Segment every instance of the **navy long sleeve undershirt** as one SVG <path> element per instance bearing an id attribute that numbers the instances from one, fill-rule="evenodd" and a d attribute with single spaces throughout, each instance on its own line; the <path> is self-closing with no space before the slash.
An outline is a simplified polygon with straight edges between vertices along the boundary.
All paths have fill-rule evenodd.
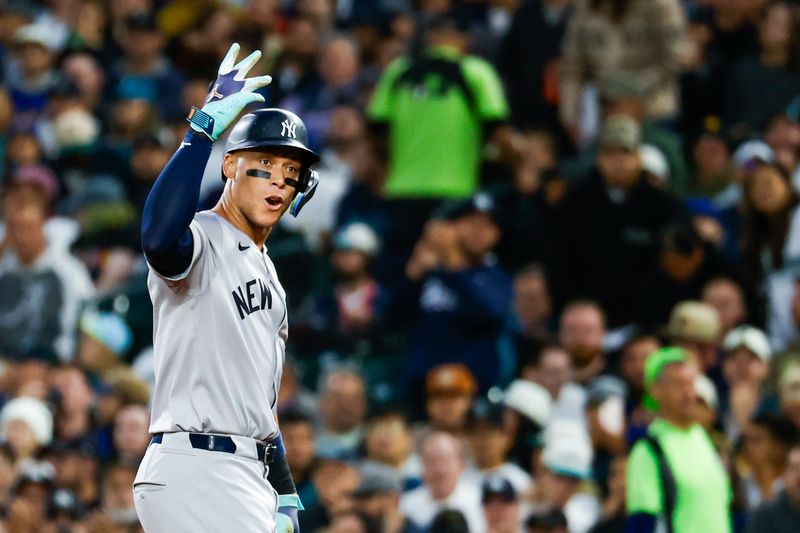
<path id="1" fill-rule="evenodd" d="M 191 263 L 193 251 L 193 238 L 189 226 L 194 216 L 198 204 L 201 184 L 205 168 L 211 152 L 212 142 L 206 136 L 189 131 L 181 145 L 164 168 L 149 193 L 143 210 L 141 232 L 143 250 L 149 262 L 156 271 L 165 276 L 174 276 L 185 272 Z"/>

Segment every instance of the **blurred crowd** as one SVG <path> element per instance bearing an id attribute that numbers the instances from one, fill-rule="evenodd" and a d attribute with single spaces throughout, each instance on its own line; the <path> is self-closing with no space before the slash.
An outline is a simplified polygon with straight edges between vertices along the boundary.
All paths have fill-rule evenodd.
<path id="1" fill-rule="evenodd" d="M 201 105 L 230 42 L 264 53 L 254 72 L 274 76 L 264 93 L 268 105 L 293 110 L 306 122 L 312 147 L 321 154 L 319 191 L 300 218 L 284 217 L 267 244 L 288 297 L 290 333 L 279 401 L 280 425 L 302 502 L 301 530 L 334 533 L 410 532 L 573 533 L 622 532 L 626 516 L 669 504 L 666 488 L 651 503 L 642 478 L 659 478 L 633 444 L 676 420 L 702 430 L 700 440 L 686 441 L 686 457 L 706 457 L 691 443 L 713 443 L 706 467 L 717 488 L 693 497 L 720 503 L 734 531 L 800 532 L 800 3 L 782 0 L 4 0 L 0 13 L 0 532 L 140 532 L 130 488 L 147 445 L 152 365 L 152 315 L 138 225 L 146 194 L 186 132 L 189 108 Z M 218 143 L 206 168 L 198 211 L 213 206 L 219 196 L 222 143 Z M 687 513 L 679 482 L 676 524 Z"/>

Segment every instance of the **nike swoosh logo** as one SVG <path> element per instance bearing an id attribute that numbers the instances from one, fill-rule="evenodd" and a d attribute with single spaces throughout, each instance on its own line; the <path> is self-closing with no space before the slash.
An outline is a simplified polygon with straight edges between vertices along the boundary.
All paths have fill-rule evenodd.
<path id="1" fill-rule="evenodd" d="M 240 243 L 239 242 L 238 247 L 240 251 L 244 251 L 248 249 L 249 249 L 250 246 L 244 246 Z"/>

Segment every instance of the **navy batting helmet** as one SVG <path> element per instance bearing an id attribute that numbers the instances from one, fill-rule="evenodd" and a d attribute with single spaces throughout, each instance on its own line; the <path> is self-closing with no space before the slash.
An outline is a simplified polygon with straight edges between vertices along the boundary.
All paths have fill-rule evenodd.
<path id="1" fill-rule="evenodd" d="M 243 116 L 232 129 L 226 142 L 225 152 L 229 153 L 244 150 L 274 147 L 295 148 L 303 165 L 303 169 L 297 189 L 297 194 L 290 208 L 291 214 L 296 217 L 301 208 L 310 200 L 314 193 L 319 180 L 317 173 L 309 167 L 320 160 L 319 155 L 308 147 L 308 134 L 305 124 L 297 115 L 287 110 L 276 108 L 266 108 L 256 110 Z"/>
<path id="2" fill-rule="evenodd" d="M 228 137 L 225 149 L 226 153 L 241 150 L 280 146 L 296 148 L 300 152 L 304 165 L 310 165 L 317 163 L 320 159 L 318 155 L 308 147 L 308 135 L 306 127 L 302 120 L 292 112 L 276 108 L 265 108 L 256 110 L 243 116 L 232 129 Z"/>

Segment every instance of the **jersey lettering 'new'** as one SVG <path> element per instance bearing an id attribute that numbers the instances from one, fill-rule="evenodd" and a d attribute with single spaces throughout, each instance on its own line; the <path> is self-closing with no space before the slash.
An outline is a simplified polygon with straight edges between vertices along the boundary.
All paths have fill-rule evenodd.
<path id="1" fill-rule="evenodd" d="M 265 249 L 260 251 L 249 237 L 211 210 L 196 214 L 190 226 L 194 242 L 192 261 L 186 272 L 174 277 L 161 276 L 150 266 L 148 287 L 154 307 L 154 360 L 157 378 L 153 398 L 151 432 L 185 431 L 242 435 L 262 440 L 277 434 L 275 414 L 288 330 L 285 292 L 278 281 L 275 269 Z"/>

